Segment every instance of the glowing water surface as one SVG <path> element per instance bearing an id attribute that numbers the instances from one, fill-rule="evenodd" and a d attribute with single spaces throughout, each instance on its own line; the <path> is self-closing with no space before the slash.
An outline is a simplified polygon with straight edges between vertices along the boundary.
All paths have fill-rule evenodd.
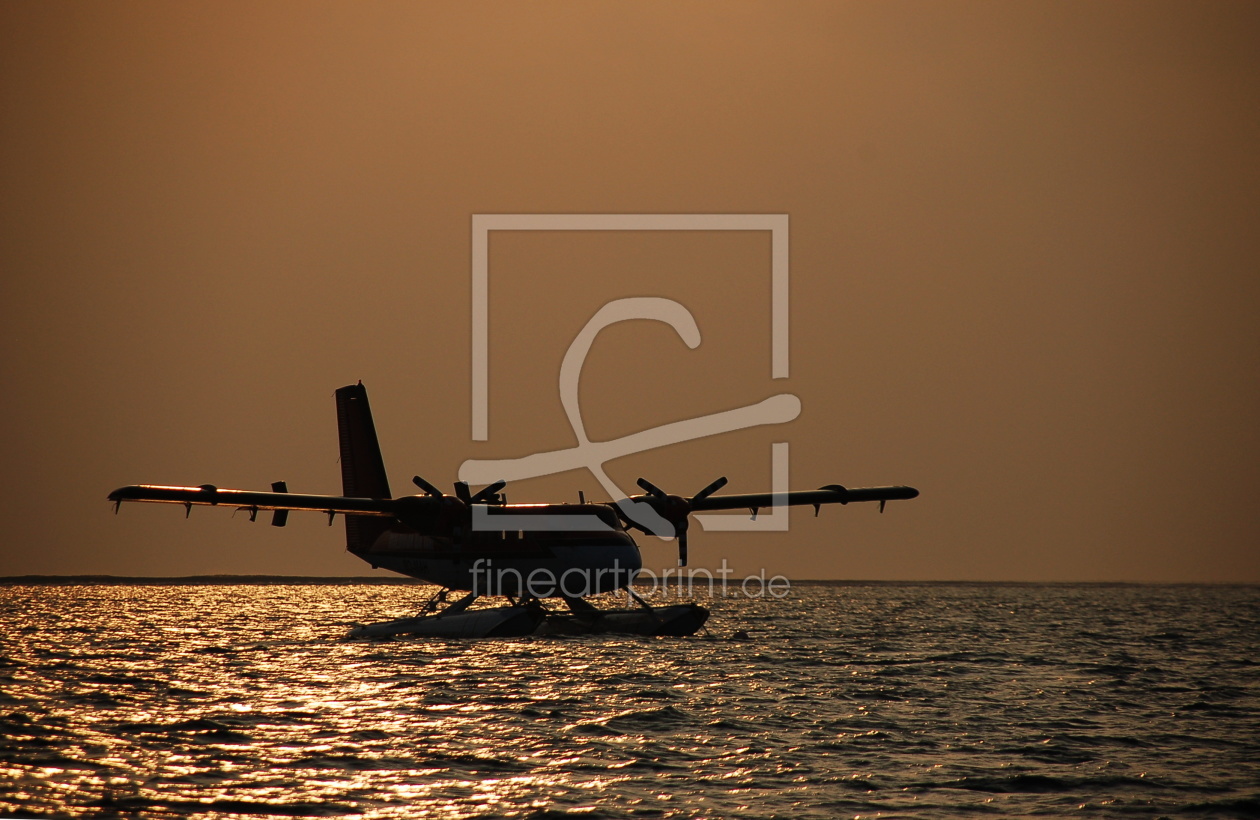
<path id="1" fill-rule="evenodd" d="M 1260 590 L 1254 587 L 919 585 L 797 586 L 783 599 L 715 599 L 709 637 L 666 639 L 605 636 L 555 639 L 348 642 L 340 639 L 350 623 L 410 615 L 425 591 L 414 586 L 0 586 L 0 815 L 147 817 L 199 816 L 528 817 L 956 817 L 963 814 L 1260 817 Z"/>

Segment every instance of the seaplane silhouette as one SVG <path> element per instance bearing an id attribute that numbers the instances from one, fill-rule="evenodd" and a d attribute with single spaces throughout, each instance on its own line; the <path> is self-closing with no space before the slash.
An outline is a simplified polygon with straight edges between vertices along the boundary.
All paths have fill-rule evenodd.
<path id="1" fill-rule="evenodd" d="M 878 501 L 882 512 L 886 501 L 915 498 L 919 491 L 906 485 L 852 489 L 833 484 L 809 491 L 728 495 L 715 494 L 728 482 L 723 476 L 690 497 L 668 494 L 641 477 L 637 483 L 646 493 L 606 503 L 524 504 L 509 504 L 502 492 L 507 482 L 497 481 L 474 492 L 466 482 L 456 482 L 451 496 L 418 475 L 412 479 L 422 493 L 394 498 L 390 491 L 366 391 L 361 383 L 336 390 L 343 496 L 291 494 L 283 481 L 273 483 L 271 492 L 224 489 L 209 484 L 197 486 L 127 485 L 108 494 L 117 512 L 123 501 L 180 504 L 189 514 L 193 506 L 223 507 L 248 512 L 252 522 L 260 511 L 272 511 L 271 525 L 285 526 L 290 511 L 314 511 L 344 518 L 348 551 L 371 564 L 434 584 L 440 588 L 415 617 L 356 627 L 351 636 L 374 637 L 403 634 L 437 637 L 506 637 L 536 634 L 586 634 L 607 632 L 680 636 L 694 634 L 708 619 L 709 610 L 695 603 L 652 607 L 631 586 L 643 563 L 631 530 L 677 540 L 680 566 L 687 565 L 689 515 L 701 511 L 748 509 L 754 516 L 761 508 L 806 504 L 818 511 L 824 504 Z M 629 610 L 598 609 L 585 597 L 623 590 L 637 605 Z M 469 608 L 481 597 L 507 597 L 507 606 Z M 466 593 L 453 603 L 446 600 L 451 592 Z M 564 602 L 563 610 L 551 605 L 551 598 Z"/>

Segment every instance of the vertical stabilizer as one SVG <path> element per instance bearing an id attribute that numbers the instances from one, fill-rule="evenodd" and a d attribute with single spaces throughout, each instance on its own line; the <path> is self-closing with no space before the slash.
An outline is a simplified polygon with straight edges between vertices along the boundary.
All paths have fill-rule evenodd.
<path id="1" fill-rule="evenodd" d="M 337 389 L 336 396 L 343 492 L 346 497 L 385 499 L 392 498 L 365 388 L 361 383 Z M 390 526 L 391 521 L 385 518 L 349 514 L 345 516 L 348 548 L 353 551 L 370 547 L 381 533 Z"/>

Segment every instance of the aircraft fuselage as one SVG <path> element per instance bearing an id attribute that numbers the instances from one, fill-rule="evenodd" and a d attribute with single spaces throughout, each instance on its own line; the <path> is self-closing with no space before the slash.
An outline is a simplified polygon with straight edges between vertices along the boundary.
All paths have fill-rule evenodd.
<path id="1" fill-rule="evenodd" d="M 448 534 L 434 535 L 400 523 L 383 530 L 368 547 L 350 550 L 372 565 L 452 589 L 487 595 L 526 595 L 537 598 L 558 596 L 581 597 L 625 588 L 643 564 L 637 544 L 619 526 L 610 506 L 590 505 L 537 505 L 488 508 L 494 513 L 511 516 L 515 521 L 506 527 L 507 520 L 491 514 L 476 527 L 467 519 Z M 602 526 L 598 529 L 575 529 L 562 527 L 579 515 Z M 551 525 L 539 517 L 549 514 L 559 523 L 557 530 L 541 529 Z M 517 529 L 523 521 L 527 528 Z"/>

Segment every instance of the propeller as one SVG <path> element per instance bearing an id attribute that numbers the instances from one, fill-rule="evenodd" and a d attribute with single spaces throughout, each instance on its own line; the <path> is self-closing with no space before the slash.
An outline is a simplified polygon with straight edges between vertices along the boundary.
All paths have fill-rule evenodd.
<path id="1" fill-rule="evenodd" d="M 651 495 L 660 498 L 665 498 L 666 496 L 663 490 L 650 483 L 647 479 L 640 477 L 635 483 Z"/>
<path id="2" fill-rule="evenodd" d="M 467 482 L 460 481 L 454 482 L 456 497 L 465 504 L 488 503 L 501 503 L 501 497 L 498 492 L 506 486 L 506 480 L 500 480 L 483 488 L 474 495 L 471 491 Z M 413 483 L 431 497 L 444 497 L 444 493 L 431 483 L 417 475 L 412 478 Z"/>
<path id="3" fill-rule="evenodd" d="M 413 483 L 431 497 L 442 497 L 444 494 L 435 486 L 417 474 L 412 479 Z"/>
<path id="4" fill-rule="evenodd" d="M 729 480 L 724 476 L 717 479 L 703 489 L 690 499 L 693 501 L 701 500 L 708 497 L 719 490 L 727 484 Z"/>
<path id="5" fill-rule="evenodd" d="M 472 496 L 470 503 L 499 503 L 500 500 L 499 491 L 505 487 L 507 482 L 501 479 L 485 487 Z"/>
<path id="6" fill-rule="evenodd" d="M 422 531 L 446 534 L 455 533 L 469 526 L 470 506 L 475 504 L 502 505 L 507 501 L 499 492 L 506 485 L 506 481 L 500 480 L 473 494 L 467 482 L 457 481 L 454 485 L 455 495 L 444 494 L 437 486 L 416 474 L 411 480 L 424 494 L 420 496 L 408 496 L 394 500 L 394 513 L 405 523 Z"/>
<path id="7" fill-rule="evenodd" d="M 678 566 L 686 566 L 688 559 L 688 545 L 687 534 L 689 527 L 689 518 L 693 503 L 708 497 L 726 485 L 729 480 L 725 477 L 719 477 L 690 498 L 668 494 L 644 478 L 639 478 L 636 483 L 649 494 L 649 498 L 645 500 L 664 518 L 673 526 L 673 534 L 677 538 L 679 551 Z"/>

